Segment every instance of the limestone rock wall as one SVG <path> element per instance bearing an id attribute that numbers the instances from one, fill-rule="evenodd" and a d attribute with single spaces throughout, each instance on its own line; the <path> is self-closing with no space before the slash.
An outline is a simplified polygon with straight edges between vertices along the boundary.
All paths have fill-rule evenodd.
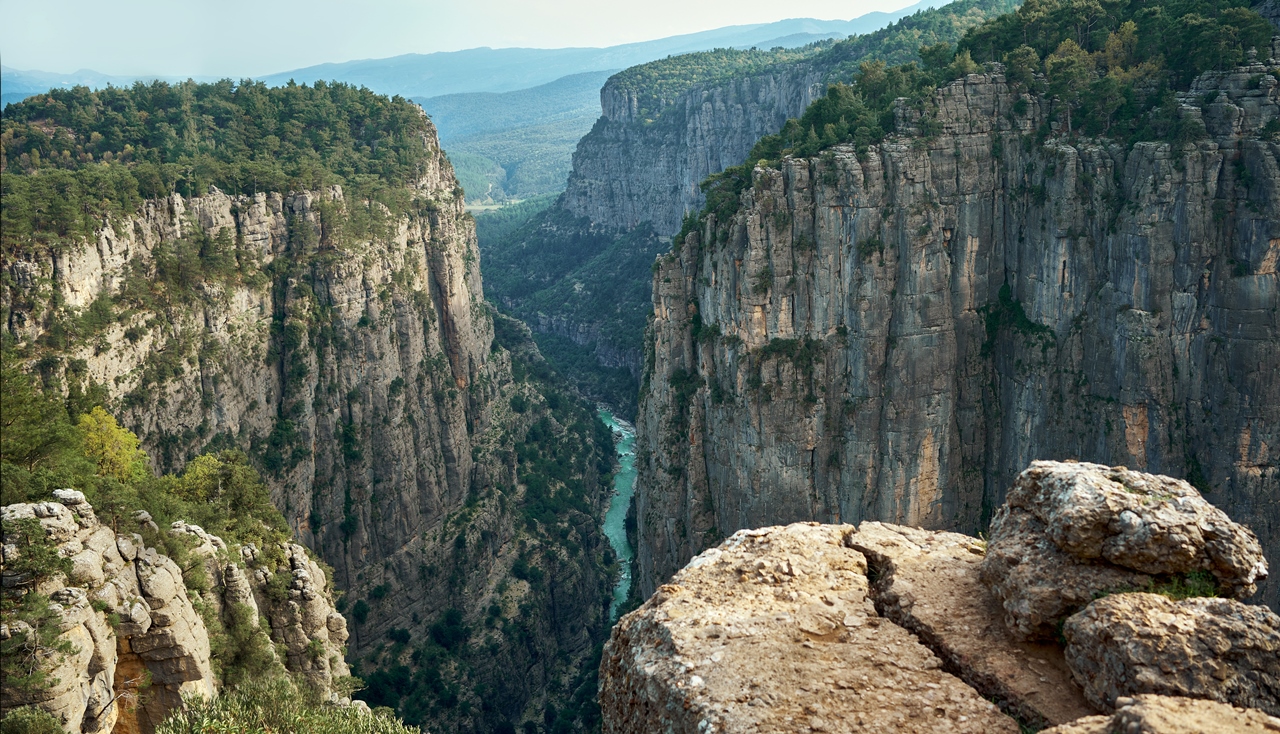
<path id="1" fill-rule="evenodd" d="M 1272 63 L 1202 77 L 1185 97 L 1182 114 L 1202 118 L 1210 139 L 1180 149 L 1154 141 L 1126 147 L 1108 141 L 1035 135 L 1048 113 L 1045 100 L 1015 94 L 998 70 L 957 81 L 935 93 L 936 135 L 922 136 L 904 109 L 898 133 L 860 156 L 849 147 L 759 170 L 731 222 L 711 221 L 657 265 L 638 428 L 638 586 L 649 595 L 695 554 L 740 528 L 802 520 L 849 522 L 873 519 L 977 533 L 986 526 L 1016 473 L 1034 459 L 1081 459 L 1186 477 L 1232 518 L 1248 520 L 1273 558 L 1280 549 L 1280 472 L 1274 447 L 1280 439 L 1280 281 L 1280 149 L 1260 129 L 1280 115 Z M 1280 590 L 1272 578 L 1260 596 L 1274 606 Z"/>

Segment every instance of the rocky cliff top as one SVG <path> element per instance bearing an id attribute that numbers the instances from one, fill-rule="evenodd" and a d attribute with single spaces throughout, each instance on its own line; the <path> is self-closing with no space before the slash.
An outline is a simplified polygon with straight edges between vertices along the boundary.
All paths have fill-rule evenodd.
<path id="1" fill-rule="evenodd" d="M 997 732 L 1054 727 L 1057 734 L 1093 732 L 1280 731 L 1280 615 L 1228 598 L 1185 598 L 1153 583 L 1113 591 L 1076 609 L 1058 609 L 1053 620 L 1065 630 L 1060 640 L 1026 640 L 1011 612 L 1023 603 L 1000 588 L 1052 588 L 1065 578 L 1086 576 L 1091 550 L 1063 550 L 1078 566 L 1029 563 L 1019 576 L 991 568 L 992 548 L 1022 545 L 1029 555 L 1044 544 L 1072 546 L 1061 538 L 1088 527 L 1109 527 L 1110 537 L 1127 539 L 1127 554 L 1111 562 L 1195 555 L 1130 520 L 1136 504 L 1153 516 L 1163 512 L 1194 512 L 1205 535 L 1215 527 L 1229 555 L 1251 559 L 1247 566 L 1264 575 L 1267 569 L 1248 530 L 1214 514 L 1216 510 L 1167 478 L 1087 464 L 1038 462 L 1020 478 L 1020 488 L 1040 487 L 1064 516 L 1100 518 L 1101 524 L 1056 519 L 1026 534 L 994 526 L 990 540 L 874 522 L 854 526 L 805 523 L 741 531 L 698 556 L 616 626 L 601 663 L 600 696 L 606 732 L 674 731 L 680 732 L 818 731 Z M 1096 566 L 1097 589 L 1112 583 L 1106 567 Z M 1109 493 L 1113 485 L 1131 497 Z"/>

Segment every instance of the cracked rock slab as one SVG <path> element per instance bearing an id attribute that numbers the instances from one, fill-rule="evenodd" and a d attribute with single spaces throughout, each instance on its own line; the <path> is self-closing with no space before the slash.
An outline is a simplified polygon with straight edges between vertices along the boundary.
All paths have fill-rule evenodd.
<path id="1" fill-rule="evenodd" d="M 954 673 L 1023 722 L 1035 727 L 1053 726 L 1096 713 L 1072 678 L 1060 646 L 1019 641 L 1002 625 L 1000 605 L 978 575 L 985 549 L 977 539 L 957 533 L 937 532 L 875 522 L 864 522 L 847 538 L 850 545 L 866 555 L 871 566 L 877 610 L 891 621 L 913 632 L 944 661 L 947 670 Z"/>
<path id="2" fill-rule="evenodd" d="M 870 600 L 865 557 L 845 544 L 853 526 L 804 524 L 739 531 L 720 546 L 700 554 L 641 607 L 617 623 L 602 657 L 600 699 L 605 732 L 804 732 L 987 732 L 1017 734 L 1019 725 L 959 679 L 943 670 L 942 661 L 906 630 L 878 616 Z"/>
<path id="3" fill-rule="evenodd" d="M 1119 698 L 1144 693 L 1201 698 L 1262 710 L 1280 717 L 1280 617 L 1265 607 L 1219 598 L 1193 598 L 1175 602 L 1160 595 L 1141 593 L 1108 595 L 1067 620 L 1062 631 L 1067 642 L 1066 659 L 1089 700 L 1098 706 L 1112 706 Z"/>
<path id="4" fill-rule="evenodd" d="M 1112 734 L 1117 731 L 1126 734 L 1274 734 L 1280 731 L 1280 719 L 1257 710 L 1243 709 L 1212 701 L 1149 694 L 1120 699 L 1115 715 L 1089 717 L 1043 731 L 1042 734 Z"/>

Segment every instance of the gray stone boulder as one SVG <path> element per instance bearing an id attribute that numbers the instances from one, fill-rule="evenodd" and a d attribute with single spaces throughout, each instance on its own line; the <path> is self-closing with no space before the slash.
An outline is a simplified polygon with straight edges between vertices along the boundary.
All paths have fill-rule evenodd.
<path id="1" fill-rule="evenodd" d="M 1093 464 L 1037 461 L 1019 475 L 992 522 L 987 555 L 982 567 L 982 577 L 1001 600 L 1009 628 L 1022 639 L 1053 638 L 1061 621 L 1101 594 L 1145 589 L 1160 579 L 1181 577 L 1199 572 L 1211 573 L 1220 594 L 1243 599 L 1254 593 L 1258 581 L 1267 577 L 1268 568 L 1256 535 L 1204 500 L 1194 488 L 1182 480 Z"/>
<path id="2" fill-rule="evenodd" d="M 1066 621 L 1063 628 L 1067 662 L 1089 701 L 1100 707 L 1112 707 L 1119 698 L 1146 693 L 1216 700 L 1223 703 L 1263 710 L 1274 716 L 1280 716 L 1280 617 L 1267 608 L 1222 598 L 1193 598 L 1177 601 L 1156 594 L 1128 593 L 1102 597 Z"/>

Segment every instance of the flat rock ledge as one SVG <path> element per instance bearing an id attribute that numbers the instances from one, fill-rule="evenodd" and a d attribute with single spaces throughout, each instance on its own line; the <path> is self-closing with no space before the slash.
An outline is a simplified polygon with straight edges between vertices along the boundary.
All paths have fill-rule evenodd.
<path id="1" fill-rule="evenodd" d="M 911 631 L 944 660 L 944 669 L 953 673 L 1028 726 L 1038 729 L 1096 713 L 1073 678 L 1060 645 L 1020 641 L 1002 624 L 1000 604 L 979 578 L 984 549 L 980 540 L 957 533 L 930 531 L 866 521 L 846 541 L 867 558 L 874 583 L 872 589 L 877 610 L 887 619 Z"/>
<path id="2" fill-rule="evenodd" d="M 600 700 L 605 732 L 865 732 L 1019 732 L 1019 724 L 958 677 L 944 670 L 944 662 L 910 631 L 879 615 L 873 602 L 866 557 L 849 544 L 858 531 L 847 525 L 796 524 L 737 532 L 722 545 L 702 553 L 637 610 L 617 623 L 602 657 Z"/>

